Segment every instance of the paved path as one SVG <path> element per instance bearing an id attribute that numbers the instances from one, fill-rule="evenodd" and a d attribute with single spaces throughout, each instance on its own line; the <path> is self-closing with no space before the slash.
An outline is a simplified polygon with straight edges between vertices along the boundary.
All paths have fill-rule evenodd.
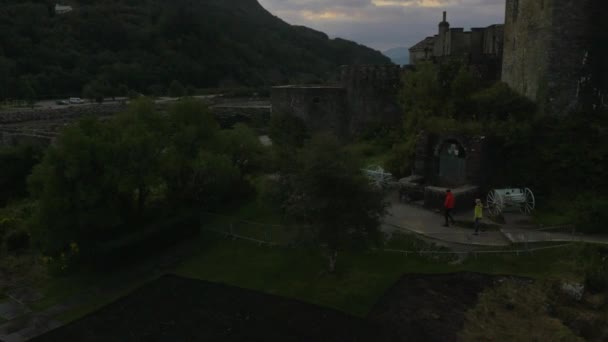
<path id="1" fill-rule="evenodd" d="M 482 232 L 477 236 L 472 234 L 474 230 L 457 227 L 443 227 L 444 219 L 442 214 L 427 210 L 417 206 L 400 203 L 396 196 L 391 195 L 388 199 L 390 203 L 389 214 L 384 218 L 385 230 L 392 230 L 388 226 L 394 229 L 403 230 L 417 234 L 424 237 L 449 243 L 475 246 L 502 247 L 517 243 L 562 242 L 582 242 L 608 245 L 608 236 L 592 236 L 544 230 L 540 230 L 532 226 L 520 215 L 514 214 L 507 224 L 501 225 L 499 230 Z M 467 220 L 468 215 L 462 215 L 455 216 L 456 220 Z"/>
<path id="2" fill-rule="evenodd" d="M 397 203 L 393 203 L 389 208 L 389 213 L 384 220 L 385 224 L 415 233 L 426 237 L 451 243 L 479 246 L 508 246 L 512 243 L 499 231 L 492 231 L 482 232 L 477 236 L 473 235 L 473 230 L 451 226 L 450 228 L 443 227 L 444 220 L 442 215 L 418 207 Z"/>

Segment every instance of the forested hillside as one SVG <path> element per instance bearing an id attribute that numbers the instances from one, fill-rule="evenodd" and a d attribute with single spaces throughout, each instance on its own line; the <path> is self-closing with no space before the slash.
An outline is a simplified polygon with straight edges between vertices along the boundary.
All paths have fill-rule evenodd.
<path id="1" fill-rule="evenodd" d="M 80 94 L 87 83 L 116 91 L 129 89 L 148 94 L 166 90 L 174 79 L 186 86 L 199 87 L 217 87 L 258 86 L 292 82 L 313 82 L 326 80 L 340 64 L 364 63 L 374 64 L 391 62 L 379 52 L 346 40 L 328 38 L 326 34 L 303 27 L 291 26 L 268 12 L 255 0 L 81 0 L 63 2 L 74 7 L 73 12 L 62 14 L 54 13 L 54 1 L 0 0 L 0 98 L 54 97 Z"/>

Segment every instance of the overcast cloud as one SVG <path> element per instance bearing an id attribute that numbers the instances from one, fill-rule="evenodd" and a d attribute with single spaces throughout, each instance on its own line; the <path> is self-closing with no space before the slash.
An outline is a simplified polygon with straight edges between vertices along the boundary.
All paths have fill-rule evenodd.
<path id="1" fill-rule="evenodd" d="M 291 24 L 304 25 L 324 32 L 333 37 L 339 37 L 355 41 L 382 51 L 399 46 L 409 47 L 427 36 L 436 34 L 443 10 L 448 12 L 448 20 L 452 27 L 481 27 L 504 22 L 505 0 L 258 0 L 267 10 Z"/>

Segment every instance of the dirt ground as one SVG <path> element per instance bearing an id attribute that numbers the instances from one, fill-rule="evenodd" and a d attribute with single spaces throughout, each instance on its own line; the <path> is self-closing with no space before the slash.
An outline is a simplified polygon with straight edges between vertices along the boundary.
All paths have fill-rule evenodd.
<path id="1" fill-rule="evenodd" d="M 390 289 L 383 296 L 368 315 L 368 321 L 379 325 L 386 341 L 456 341 L 458 332 L 462 330 L 465 320 L 465 312 L 476 305 L 479 294 L 496 283 L 497 277 L 473 273 L 457 273 L 455 274 L 429 275 L 405 275 Z"/>
<path id="2" fill-rule="evenodd" d="M 457 339 L 457 333 L 462 329 L 466 310 L 474 306 L 479 293 L 495 283 L 495 277 L 468 273 L 445 275 L 406 275 L 391 288 L 379 301 L 366 318 L 355 317 L 333 310 L 288 299 L 234 287 L 171 276 L 165 276 L 89 316 L 40 337 L 33 341 L 246 341 L 417 341 L 452 341 Z"/>

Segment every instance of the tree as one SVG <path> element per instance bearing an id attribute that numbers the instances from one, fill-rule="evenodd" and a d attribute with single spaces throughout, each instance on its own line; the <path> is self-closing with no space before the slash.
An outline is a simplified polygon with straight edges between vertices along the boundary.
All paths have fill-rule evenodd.
<path id="1" fill-rule="evenodd" d="M 191 202 L 191 198 L 188 193 L 191 184 L 194 171 L 194 163 L 199 156 L 203 148 L 207 151 L 215 152 L 219 150 L 219 127 L 207 108 L 199 101 L 192 99 L 187 99 L 178 102 L 169 108 L 169 116 L 168 116 L 170 131 L 168 135 L 168 144 L 166 152 L 162 157 L 162 172 L 167 188 L 167 196 L 170 206 L 178 206 L 184 202 Z"/>
<path id="2" fill-rule="evenodd" d="M 186 91 L 182 84 L 176 80 L 175 80 L 171 82 L 169 89 L 169 96 L 172 97 L 181 97 L 185 95 Z"/>
<path id="3" fill-rule="evenodd" d="M 105 81 L 97 79 L 88 83 L 83 89 L 82 94 L 83 97 L 99 103 L 103 102 L 105 96 L 111 95 L 111 90 L 109 86 Z"/>
<path id="4" fill-rule="evenodd" d="M 33 82 L 29 76 L 25 76 L 20 78 L 19 83 L 19 89 L 21 97 L 33 108 L 34 104 L 35 104 L 37 95 L 33 85 Z"/>
<path id="5" fill-rule="evenodd" d="M 160 164 L 160 158 L 166 147 L 169 128 L 166 121 L 160 113 L 156 111 L 153 102 L 147 99 L 140 99 L 132 103 L 127 111 L 118 114 L 116 118 L 107 125 L 117 134 L 113 141 L 118 151 L 113 160 L 115 169 L 121 173 L 117 184 L 120 190 L 124 189 L 125 203 L 131 210 L 132 217 L 127 217 L 138 222 L 142 220 L 151 191 L 160 185 L 161 181 Z"/>
<path id="6" fill-rule="evenodd" d="M 329 272 L 335 272 L 338 251 L 352 247 L 363 247 L 379 238 L 379 226 L 386 207 L 381 193 L 372 188 L 360 170 L 360 166 L 341 146 L 338 140 L 333 136 L 315 136 L 298 154 L 298 166 L 295 170 L 291 192 L 286 203 L 289 215 L 300 222 L 311 225 L 319 243 L 326 244 L 329 251 Z"/>
<path id="7" fill-rule="evenodd" d="M 18 198 L 27 196 L 27 178 L 36 164 L 40 162 L 43 154 L 43 149 L 39 146 L 28 143 L 24 143 L 14 147 L 0 147 L 0 174 L 0 206 L 7 201 Z"/>
<path id="8" fill-rule="evenodd" d="M 120 96 L 124 96 L 122 97 L 128 96 L 130 91 L 127 85 L 123 84 L 119 85 L 119 86 L 117 90 L 117 94 Z"/>
<path id="9" fill-rule="evenodd" d="M 244 175 L 253 172 L 262 168 L 265 161 L 265 150 L 255 132 L 247 126 L 239 123 L 233 129 L 222 132 L 222 153 L 227 155 L 231 160 L 233 165 Z"/>
<path id="10" fill-rule="evenodd" d="M 162 188 L 159 163 L 160 157 L 165 148 L 166 123 L 150 101 L 143 99 L 131 104 L 129 110 L 110 121 L 101 121 L 91 118 L 86 119 L 65 129 L 54 144 L 50 146 L 43 160 L 34 170 L 28 180 L 30 192 L 39 203 L 39 209 L 33 220 L 35 231 L 45 252 L 56 253 L 73 241 L 84 247 L 92 247 L 98 244 L 118 237 L 140 227 L 153 189 Z"/>
<path id="11" fill-rule="evenodd" d="M 119 173 L 112 161 L 120 151 L 112 144 L 116 134 L 104 123 L 91 119 L 86 119 L 65 129 L 53 145 L 49 147 L 42 162 L 34 170 L 28 181 L 30 191 L 39 204 L 38 209 L 33 218 L 33 232 L 45 253 L 56 254 L 72 242 L 76 242 L 84 248 L 117 235 L 116 228 L 122 224 L 120 192 L 124 193 L 128 189 L 117 189 Z"/>

